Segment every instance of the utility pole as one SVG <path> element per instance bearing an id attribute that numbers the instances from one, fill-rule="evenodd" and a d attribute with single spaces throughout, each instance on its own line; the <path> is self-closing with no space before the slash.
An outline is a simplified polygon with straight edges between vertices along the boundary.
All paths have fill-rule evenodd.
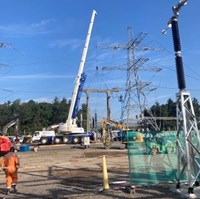
<path id="1" fill-rule="evenodd" d="M 188 178 L 188 193 L 193 193 L 194 187 L 193 189 L 194 184 L 199 185 L 200 166 L 199 162 L 200 148 L 200 140 L 198 128 L 197 123 L 197 119 L 194 110 L 190 93 L 186 91 L 186 87 L 184 71 L 183 62 L 181 52 L 181 47 L 179 31 L 178 24 L 178 19 L 180 10 L 183 6 L 187 4 L 187 0 L 180 0 L 179 3 L 172 7 L 173 15 L 168 22 L 168 28 L 164 30 L 162 31 L 163 35 L 167 33 L 167 29 L 172 27 L 172 32 L 173 40 L 175 55 L 175 60 L 177 73 L 177 77 L 179 92 L 177 95 L 177 106 L 176 110 L 177 114 L 177 134 L 178 168 L 178 177 L 177 188 L 180 188 L 182 176 L 186 171 Z"/>
<path id="2" fill-rule="evenodd" d="M 106 97 L 107 107 L 107 119 L 111 120 L 110 119 L 111 113 L 110 105 L 110 101 L 111 93 L 115 92 L 119 92 L 119 89 L 118 88 L 115 88 L 111 89 L 84 89 L 81 91 L 86 93 L 86 98 L 87 114 L 87 131 L 90 131 L 90 110 L 89 95 L 91 93 L 106 93 L 107 99 Z"/>
<path id="3" fill-rule="evenodd" d="M 87 114 L 87 132 L 91 131 L 90 130 L 90 110 L 89 97 L 89 92 L 86 91 L 85 94 L 86 92 L 86 100 Z"/>

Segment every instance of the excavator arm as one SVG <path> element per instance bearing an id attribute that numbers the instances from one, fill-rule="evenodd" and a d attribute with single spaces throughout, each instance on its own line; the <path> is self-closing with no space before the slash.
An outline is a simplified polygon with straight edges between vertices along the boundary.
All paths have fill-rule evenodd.
<path id="1" fill-rule="evenodd" d="M 15 124 L 15 128 L 17 132 L 19 124 L 19 119 L 18 118 L 16 119 L 11 121 L 4 126 L 2 130 L 2 135 L 5 135 L 10 127 L 14 126 Z"/>

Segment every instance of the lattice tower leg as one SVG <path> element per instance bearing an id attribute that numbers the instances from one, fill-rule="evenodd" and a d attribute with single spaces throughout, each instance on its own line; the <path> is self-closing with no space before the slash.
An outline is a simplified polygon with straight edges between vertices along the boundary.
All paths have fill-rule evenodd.
<path id="1" fill-rule="evenodd" d="M 200 139 L 197 125 L 197 121 L 195 115 L 191 97 L 190 93 L 181 91 L 177 94 L 177 140 L 178 162 L 178 181 L 179 185 L 182 177 L 185 172 L 187 173 L 189 189 L 188 190 L 189 193 L 193 193 L 193 187 L 194 183 L 198 181 L 198 179 L 200 172 L 200 161 L 198 161 L 200 158 Z"/>

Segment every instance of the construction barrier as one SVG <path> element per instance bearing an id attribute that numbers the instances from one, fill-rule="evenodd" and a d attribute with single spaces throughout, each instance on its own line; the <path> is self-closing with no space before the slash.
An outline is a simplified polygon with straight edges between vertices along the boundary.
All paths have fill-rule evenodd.
<path id="1" fill-rule="evenodd" d="M 129 163 L 130 181 L 130 186 L 143 185 L 147 185 L 161 183 L 168 183 L 177 182 L 178 172 L 176 144 L 176 137 L 177 131 L 172 131 L 156 132 L 158 131 L 151 132 L 127 132 L 127 136 L 126 136 L 128 152 Z M 186 174 L 183 174 L 182 181 L 186 181 Z"/>
<path id="2" fill-rule="evenodd" d="M 19 150 L 21 152 L 26 152 L 30 150 L 30 146 L 28 145 L 20 145 Z"/>

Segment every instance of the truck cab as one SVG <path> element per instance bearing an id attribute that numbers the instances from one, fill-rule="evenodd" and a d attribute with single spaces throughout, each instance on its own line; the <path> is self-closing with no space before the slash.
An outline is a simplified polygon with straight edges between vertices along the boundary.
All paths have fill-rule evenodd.
<path id="1" fill-rule="evenodd" d="M 55 135 L 55 131 L 35 131 L 33 135 L 32 140 L 34 142 L 42 142 L 40 143 L 45 144 L 52 143 L 54 139 Z"/>

